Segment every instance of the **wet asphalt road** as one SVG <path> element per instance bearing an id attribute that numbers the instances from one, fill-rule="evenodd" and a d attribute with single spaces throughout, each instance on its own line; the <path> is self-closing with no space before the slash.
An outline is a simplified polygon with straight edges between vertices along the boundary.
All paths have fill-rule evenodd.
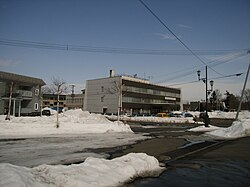
<path id="1" fill-rule="evenodd" d="M 189 128 L 185 125 L 168 130 L 165 126 L 162 130 L 161 127 L 153 129 L 151 134 L 160 137 L 154 140 L 161 145 L 155 148 L 158 149 L 165 149 L 165 151 L 161 151 L 160 156 L 159 154 L 160 150 L 153 153 L 160 161 L 166 164 L 167 169 L 160 177 L 156 178 L 138 179 L 131 183 L 123 186 L 130 187 L 158 187 L 173 186 L 180 187 L 184 186 L 188 187 L 201 186 L 206 187 L 215 186 L 232 187 L 237 186 L 241 187 L 250 186 L 250 153 L 249 149 L 250 141 L 250 137 L 240 138 L 240 139 L 224 141 L 214 140 L 209 140 L 198 142 L 192 145 L 187 140 L 190 135 L 194 140 L 196 135 L 198 138 L 202 134 L 186 132 L 185 130 Z M 212 125 L 224 127 L 231 126 L 232 120 L 211 119 Z M 136 145 L 126 152 L 128 152 L 139 148 L 142 150 L 141 146 Z M 146 132 L 151 129 L 144 129 L 140 130 L 136 128 L 133 130 Z M 149 140 L 143 142 L 146 148 L 147 141 L 151 145 L 150 140 Z M 165 148 L 172 143 L 172 148 Z M 180 146 L 184 142 L 184 146 Z M 180 130 L 183 128 L 184 131 Z M 180 140 L 186 141 L 182 142 Z"/>

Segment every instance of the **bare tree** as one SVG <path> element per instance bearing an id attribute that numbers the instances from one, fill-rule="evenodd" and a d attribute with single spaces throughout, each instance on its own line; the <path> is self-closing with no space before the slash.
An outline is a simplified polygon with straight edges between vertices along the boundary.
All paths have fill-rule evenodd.
<path id="1" fill-rule="evenodd" d="M 221 106 L 222 96 L 222 94 L 221 94 L 219 89 L 217 89 L 213 91 L 210 98 L 210 101 L 212 105 L 212 108 L 215 109 L 220 110 Z"/>
<path id="2" fill-rule="evenodd" d="M 244 92 L 243 98 L 244 102 L 249 102 L 250 100 L 250 89 L 246 89 Z"/>
<path id="3" fill-rule="evenodd" d="M 117 82 L 119 81 L 113 81 L 112 85 L 110 89 L 107 89 L 107 92 L 110 94 L 114 94 L 118 96 L 118 104 L 117 115 L 117 119 L 119 123 L 120 120 L 120 114 L 122 107 L 122 86 L 123 86 L 121 81 Z"/>
<path id="4" fill-rule="evenodd" d="M 60 94 L 62 94 L 62 93 L 67 91 L 67 87 L 65 86 L 66 82 L 58 78 L 54 78 L 53 77 L 52 82 L 56 91 L 57 97 L 57 117 L 56 128 L 59 128 L 59 108 Z"/>
<path id="5" fill-rule="evenodd" d="M 66 85 L 66 82 L 59 78 L 54 78 L 56 77 L 52 78 L 52 83 L 51 85 L 47 85 L 42 87 L 42 93 L 50 94 L 54 94 L 57 95 L 57 115 L 56 128 L 59 128 L 59 106 L 60 98 L 60 94 L 65 93 L 67 93 L 67 89 L 68 89 Z"/>
<path id="6" fill-rule="evenodd" d="M 243 102 L 245 103 L 246 107 L 244 108 L 248 108 L 246 109 L 250 110 L 250 89 L 246 89 L 243 94 Z"/>
<path id="7" fill-rule="evenodd" d="M 55 94 L 56 89 L 55 91 L 54 86 L 50 85 L 44 85 L 46 86 L 42 86 L 41 90 L 43 94 Z"/>

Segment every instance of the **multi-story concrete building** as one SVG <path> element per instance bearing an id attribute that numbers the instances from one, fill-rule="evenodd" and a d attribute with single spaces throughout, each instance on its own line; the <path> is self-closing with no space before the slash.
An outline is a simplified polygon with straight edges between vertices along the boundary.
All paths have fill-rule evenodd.
<path id="1" fill-rule="evenodd" d="M 72 94 L 66 95 L 66 108 L 69 109 L 83 109 L 84 97 L 84 93 L 80 93 L 82 94 Z"/>
<path id="2" fill-rule="evenodd" d="M 25 115 L 37 112 L 40 112 L 41 108 L 41 86 L 45 85 L 45 82 L 41 79 L 16 74 L 5 72 L 0 71 L 0 114 L 6 114 L 9 108 L 9 102 L 11 98 L 11 114 L 16 116 Z"/>
<path id="3" fill-rule="evenodd" d="M 57 110 L 57 101 L 58 97 L 57 94 L 43 94 L 42 98 L 43 100 L 43 106 L 42 106 L 43 108 L 47 107 L 52 109 Z M 60 94 L 59 97 L 59 112 L 61 112 L 64 108 L 66 105 L 66 95 L 64 94 Z"/>
<path id="4" fill-rule="evenodd" d="M 84 109 L 90 112 L 101 113 L 117 113 L 119 107 L 121 112 L 129 114 L 154 114 L 160 112 L 175 110 L 180 110 L 181 93 L 180 89 L 173 88 L 152 84 L 147 80 L 139 78 L 126 75 L 115 75 L 113 70 L 110 70 L 110 77 L 91 80 L 86 80 L 86 86 L 84 104 Z"/>

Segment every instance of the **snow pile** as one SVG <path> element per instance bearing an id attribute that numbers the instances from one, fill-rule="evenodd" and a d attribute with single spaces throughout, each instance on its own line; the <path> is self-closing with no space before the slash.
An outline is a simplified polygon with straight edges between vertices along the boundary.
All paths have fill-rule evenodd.
<path id="1" fill-rule="evenodd" d="M 220 128 L 216 130 L 209 132 L 205 133 L 208 135 L 209 135 L 222 138 L 229 139 L 234 138 L 238 138 L 248 136 L 250 135 L 250 119 L 244 119 L 240 121 L 234 121 L 232 125 L 230 127 L 226 128 Z"/>
<path id="2" fill-rule="evenodd" d="M 92 113 L 91 114 L 87 111 L 82 111 L 81 109 L 77 109 L 75 110 L 69 110 L 61 114 L 60 115 L 61 121 L 65 122 L 76 123 L 90 124 L 94 124 L 98 122 L 99 123 L 110 123 L 110 121 L 104 116 L 100 114 L 96 114 Z"/>
<path id="3" fill-rule="evenodd" d="M 222 139 L 230 139 L 243 137 L 248 136 L 250 136 L 250 119 L 241 119 L 243 120 L 235 121 L 233 123 L 230 127 L 226 128 L 209 125 L 209 127 L 201 126 L 190 129 L 187 131 L 198 132 L 206 132 L 205 135 L 206 135 Z"/>
<path id="4" fill-rule="evenodd" d="M 90 157 L 86 159 L 84 163 L 73 165 L 66 166 L 62 165 L 58 165 L 54 166 L 50 165 L 42 165 L 33 168 L 21 167 L 9 164 L 4 163 L 0 164 L 0 186 L 3 187 L 22 186 L 31 187 L 43 187 L 70 186 L 78 187 L 87 186 L 89 187 L 94 186 L 102 187 L 100 186 L 119 186 L 134 179 L 138 177 L 145 177 L 158 176 L 165 168 L 159 166 L 159 163 L 157 159 L 144 153 L 131 153 L 124 156 L 111 160 L 107 160 L 98 158 L 94 158 Z"/>
<path id="5" fill-rule="evenodd" d="M 194 132 L 209 132 L 219 129 L 221 129 L 221 127 L 220 127 L 209 125 L 209 127 L 205 127 L 203 124 L 202 126 L 200 126 L 193 128 L 192 128 L 187 131 Z"/>
<path id="6" fill-rule="evenodd" d="M 140 122 L 144 122 L 161 123 L 195 123 L 193 119 L 193 117 L 164 117 L 160 117 L 144 116 L 146 117 L 141 116 L 133 117 L 123 116 L 122 115 L 121 120 L 127 121 Z M 116 120 L 117 118 L 117 116 L 108 116 L 108 118 L 112 120 Z"/>
<path id="7" fill-rule="evenodd" d="M 218 111 L 214 111 L 212 112 L 208 112 L 209 117 L 212 118 L 228 119 L 235 119 L 237 112 L 230 112 Z M 241 111 L 239 114 L 239 119 L 250 119 L 250 112 L 248 111 Z M 195 116 L 199 116 L 200 112 L 196 112 L 198 111 L 194 112 L 188 112 Z"/>
<path id="8" fill-rule="evenodd" d="M 56 123 L 56 115 L 51 116 L 33 117 L 13 117 L 10 121 L 6 121 L 4 115 L 0 116 L 0 134 L 1 138 L 4 138 L 12 136 L 17 136 L 21 137 L 30 136 L 44 136 L 60 134 L 73 134 L 96 133 L 119 132 L 133 132 L 128 125 L 121 122 L 111 122 L 104 116 L 96 114 L 92 114 L 83 111 L 79 109 L 80 110 L 70 110 L 66 112 L 59 115 L 59 123 L 60 127 L 55 129 Z"/>

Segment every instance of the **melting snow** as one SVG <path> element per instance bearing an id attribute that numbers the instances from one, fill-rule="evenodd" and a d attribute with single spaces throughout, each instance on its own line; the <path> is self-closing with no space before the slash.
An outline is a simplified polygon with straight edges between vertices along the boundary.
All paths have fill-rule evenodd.
<path id="1" fill-rule="evenodd" d="M 0 187 L 21 187 L 23 186 L 28 187 L 43 187 L 50 186 L 48 187 L 61 186 L 69 187 L 73 186 L 76 187 L 89 186 L 87 187 L 96 186 L 100 187 L 105 186 L 119 186 L 134 179 L 138 177 L 145 177 L 158 176 L 165 168 L 159 166 L 159 163 L 157 159 L 144 153 L 131 153 L 124 156 L 110 160 L 95 158 L 90 157 L 86 159 L 84 163 L 73 165 L 66 166 L 62 165 L 58 165 L 54 166 L 50 165 L 42 165 L 32 168 L 22 167 L 4 163 L 0 164 Z"/>

